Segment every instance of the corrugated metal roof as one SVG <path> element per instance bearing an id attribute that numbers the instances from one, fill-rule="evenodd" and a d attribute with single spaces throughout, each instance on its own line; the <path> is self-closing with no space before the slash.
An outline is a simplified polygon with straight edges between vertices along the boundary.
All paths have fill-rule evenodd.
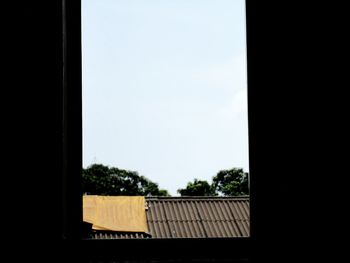
<path id="1" fill-rule="evenodd" d="M 148 226 L 152 238 L 195 238 L 218 237 L 245 237 L 249 236 L 249 197 L 146 197 L 148 209 L 146 213 Z M 117 233 L 113 232 L 109 233 L 98 232 L 94 232 L 91 238 L 108 238 L 149 238 L 150 236 L 143 233 Z"/>
<path id="2" fill-rule="evenodd" d="M 146 233 L 132 232 L 116 232 L 98 231 L 94 231 L 90 236 L 90 238 L 95 239 L 138 239 L 151 238 L 151 235 Z"/>
<path id="3" fill-rule="evenodd" d="M 146 198 L 149 207 L 147 217 L 150 234 L 155 238 L 191 238 L 214 237 L 242 237 L 249 236 L 249 199 L 246 197 L 197 197 L 174 197 L 168 198 L 161 197 L 157 198 Z"/>

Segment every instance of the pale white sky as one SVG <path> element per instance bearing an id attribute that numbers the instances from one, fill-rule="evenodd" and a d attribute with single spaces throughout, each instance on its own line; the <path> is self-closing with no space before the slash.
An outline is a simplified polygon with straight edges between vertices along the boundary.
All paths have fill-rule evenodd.
<path id="1" fill-rule="evenodd" d="M 83 166 L 86 167 L 95 162 L 124 169 L 137 171 L 169 191 L 171 195 L 176 196 L 176 189 L 184 187 L 195 178 L 211 182 L 211 178 L 220 170 L 236 167 L 249 171 L 248 158 L 247 83 L 246 70 L 245 11 L 244 0 L 83 0 Z"/>

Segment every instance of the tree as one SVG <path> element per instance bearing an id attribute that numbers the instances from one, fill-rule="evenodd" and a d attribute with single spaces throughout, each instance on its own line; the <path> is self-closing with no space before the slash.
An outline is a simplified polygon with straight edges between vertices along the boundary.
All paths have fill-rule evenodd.
<path id="1" fill-rule="evenodd" d="M 83 193 L 94 195 L 139 195 L 146 196 L 144 195 L 161 196 L 169 196 L 167 190 L 159 189 L 158 184 L 151 181 L 144 176 L 140 176 L 137 172 L 120 169 L 115 167 L 111 167 L 105 166 L 101 164 L 94 164 L 82 170 L 82 187 Z"/>
<path id="2" fill-rule="evenodd" d="M 194 182 L 188 182 L 186 188 L 182 189 L 178 189 L 177 192 L 183 196 L 212 196 L 217 195 L 214 188 L 210 185 L 207 181 L 203 180 L 194 179 Z"/>
<path id="3" fill-rule="evenodd" d="M 213 177 L 213 182 L 212 186 L 215 190 L 215 191 L 220 193 L 224 195 L 225 196 L 230 196 L 247 195 L 249 194 L 248 177 L 248 173 L 244 172 L 243 169 L 239 168 L 231 168 L 233 169 L 219 171 L 216 176 Z"/>

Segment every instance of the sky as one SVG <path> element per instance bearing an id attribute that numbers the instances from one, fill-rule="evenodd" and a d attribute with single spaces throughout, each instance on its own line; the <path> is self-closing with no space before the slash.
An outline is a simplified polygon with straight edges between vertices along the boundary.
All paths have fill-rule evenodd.
<path id="1" fill-rule="evenodd" d="M 160 188 L 168 190 L 172 196 L 178 196 L 177 189 L 182 188 L 195 178 L 211 182 L 212 178 L 220 170 L 238 167 L 249 173 L 248 142 L 245 6 L 244 0 L 82 0 L 83 99 L 83 168 L 96 163 L 138 172 L 158 184 Z"/>

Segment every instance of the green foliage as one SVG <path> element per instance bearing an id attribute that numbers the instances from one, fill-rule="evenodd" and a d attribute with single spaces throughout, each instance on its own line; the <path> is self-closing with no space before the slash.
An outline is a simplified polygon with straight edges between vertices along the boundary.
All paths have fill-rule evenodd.
<path id="1" fill-rule="evenodd" d="M 158 184 L 151 181 L 147 178 L 134 171 L 130 171 L 112 167 L 105 166 L 101 164 L 94 164 L 82 170 L 82 186 L 83 192 L 92 195 L 139 195 L 144 196 L 148 195 L 153 196 L 170 196 L 167 190 L 159 189 Z M 219 171 L 213 178 L 212 185 L 207 182 L 208 181 L 195 179 L 187 184 L 186 188 L 176 191 L 183 196 L 214 196 L 221 195 L 228 196 L 249 195 L 248 179 L 248 174 L 239 168 L 231 168 L 233 169 Z"/>
<path id="2" fill-rule="evenodd" d="M 208 182 L 204 180 L 204 181 L 196 179 L 194 179 L 194 182 L 188 182 L 186 188 L 182 189 L 178 189 L 177 192 L 183 196 L 211 196 L 216 195 L 215 190 Z"/>
<path id="3" fill-rule="evenodd" d="M 202 181 L 194 178 L 194 181 L 187 184 L 186 188 L 182 189 L 178 189 L 178 193 L 182 196 L 215 196 L 219 195 L 230 196 L 249 195 L 248 177 L 248 173 L 243 172 L 243 169 L 237 168 L 231 168 L 233 169 L 219 171 L 213 178 L 212 184 L 210 184 L 206 181 Z"/>
<path id="4" fill-rule="evenodd" d="M 133 196 L 138 195 L 144 196 L 148 195 L 155 196 L 169 196 L 167 190 L 159 189 L 158 184 L 151 181 L 144 176 L 140 176 L 137 172 L 120 169 L 118 168 L 105 166 L 101 164 L 93 164 L 87 168 L 82 170 L 82 187 L 83 193 L 94 195 L 129 195 Z"/>
<path id="5" fill-rule="evenodd" d="M 216 176 L 213 177 L 213 183 L 212 185 L 216 192 L 218 192 L 224 195 L 225 196 L 230 196 L 247 195 L 249 194 L 248 177 L 248 173 L 244 172 L 243 169 L 237 168 L 233 168 L 229 170 L 222 170 L 218 172 Z"/>

